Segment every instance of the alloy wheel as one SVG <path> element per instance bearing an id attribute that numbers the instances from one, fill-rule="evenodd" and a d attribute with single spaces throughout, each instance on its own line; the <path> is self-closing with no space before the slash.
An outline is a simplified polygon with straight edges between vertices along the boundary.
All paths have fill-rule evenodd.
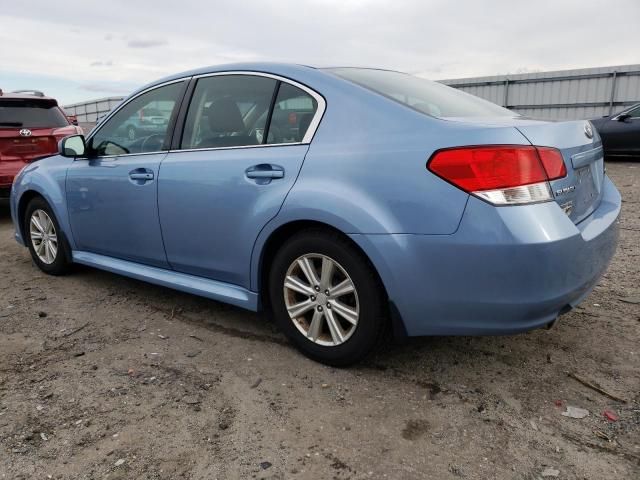
<path id="1" fill-rule="evenodd" d="M 326 255 L 311 253 L 299 257 L 290 265 L 286 273 L 283 290 L 286 309 L 290 318 L 298 330 L 311 341 L 322 346 L 337 346 L 347 341 L 355 331 L 359 320 L 360 308 L 355 284 L 344 268 L 336 261 Z"/>
<path id="2" fill-rule="evenodd" d="M 30 236 L 34 250 L 39 260 L 45 264 L 50 265 L 55 261 L 58 253 L 58 239 L 54 224 L 49 215 L 43 209 L 37 209 L 32 214 L 30 220 Z"/>

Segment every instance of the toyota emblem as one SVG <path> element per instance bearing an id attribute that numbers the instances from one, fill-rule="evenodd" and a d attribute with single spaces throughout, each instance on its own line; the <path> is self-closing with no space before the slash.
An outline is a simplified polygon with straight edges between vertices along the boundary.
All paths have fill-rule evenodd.
<path id="1" fill-rule="evenodd" d="M 32 134 L 31 130 L 24 128 L 26 129 L 21 129 L 19 132 L 20 136 L 24 137 L 28 137 L 32 135 Z"/>
<path id="2" fill-rule="evenodd" d="M 593 137 L 593 131 L 592 127 L 590 123 L 586 122 L 584 125 L 584 132 L 587 138 L 592 139 Z"/>

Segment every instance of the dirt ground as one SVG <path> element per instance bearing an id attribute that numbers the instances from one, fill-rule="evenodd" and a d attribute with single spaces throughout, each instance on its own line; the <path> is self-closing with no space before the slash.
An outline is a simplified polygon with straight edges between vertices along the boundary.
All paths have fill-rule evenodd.
<path id="1" fill-rule="evenodd" d="M 610 163 L 607 170 L 624 195 L 619 250 L 607 274 L 582 306 L 565 316 L 554 329 L 513 336 L 484 338 L 455 337 L 414 339 L 403 345 L 391 346 L 366 363 L 347 369 L 334 369 L 312 362 L 295 351 L 264 316 L 89 268 L 77 268 L 73 275 L 59 278 L 42 275 L 31 262 L 27 250 L 15 244 L 7 206 L 0 206 L 0 478 L 45 479 L 233 479 L 270 478 L 339 479 L 640 479 L 640 163 Z M 569 405 L 589 410 L 589 415 L 581 420 L 561 415 Z M 584 385 L 569 374 L 601 387 L 601 392 Z M 619 420 L 606 420 L 603 411 L 610 410 Z"/>

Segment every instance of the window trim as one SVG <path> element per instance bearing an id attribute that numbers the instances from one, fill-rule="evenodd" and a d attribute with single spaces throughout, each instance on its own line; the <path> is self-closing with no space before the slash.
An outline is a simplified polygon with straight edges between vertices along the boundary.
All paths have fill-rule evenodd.
<path id="1" fill-rule="evenodd" d="M 168 126 L 167 131 L 170 132 L 169 147 L 154 151 L 113 155 L 98 155 L 91 158 L 110 158 L 149 155 L 156 155 L 160 153 L 164 153 L 170 151 L 172 137 L 175 133 L 175 126 L 180 112 L 180 108 L 183 102 L 186 91 L 187 83 L 192 77 L 186 76 L 179 79 L 175 79 L 152 86 L 139 92 L 130 98 L 125 103 L 124 101 L 108 114 L 98 126 L 92 130 L 86 138 L 87 146 L 93 138 L 106 124 L 110 119 L 131 102 L 142 95 L 159 88 L 172 84 L 184 82 L 185 84 L 176 101 L 176 105 Z M 167 142 L 165 141 L 164 146 Z"/>
<path id="2" fill-rule="evenodd" d="M 191 90 L 187 105 L 180 119 L 181 127 L 178 137 L 177 148 L 171 148 L 168 152 L 183 152 L 206 151 L 257 148 L 299 145 L 306 145 L 310 144 L 315 134 L 326 109 L 326 100 L 321 94 L 303 84 L 289 78 L 274 74 L 256 71 L 224 71 L 218 72 L 205 73 L 191 77 L 194 86 Z M 316 100 L 318 106 L 311 122 L 301 142 L 275 143 L 267 143 L 256 145 L 243 145 L 223 147 L 215 147 L 195 148 L 185 149 L 179 148 L 184 131 L 188 110 L 190 107 L 195 85 L 199 79 L 226 75 L 233 75 L 254 76 L 270 78 L 282 83 L 286 83 L 298 88 L 308 94 Z M 278 83 L 275 89 L 279 89 L 280 84 Z M 269 117 L 269 125 L 271 120 Z"/>

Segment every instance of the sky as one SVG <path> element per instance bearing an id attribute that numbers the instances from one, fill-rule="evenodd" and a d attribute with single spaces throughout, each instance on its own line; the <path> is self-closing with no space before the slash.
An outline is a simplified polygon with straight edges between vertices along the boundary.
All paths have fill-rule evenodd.
<path id="1" fill-rule="evenodd" d="M 316 66 L 369 66 L 400 70 L 436 80 L 467 77 L 640 63 L 639 31 L 640 0 L 267 0 L 248 2 L 237 0 L 92 0 L 57 2 L 49 0 L 27 0 L 23 2 L 0 0 L 0 87 L 6 91 L 29 88 L 43 90 L 64 105 L 107 96 L 125 96 L 136 88 L 166 75 L 206 65 L 247 61 L 293 62 Z"/>

